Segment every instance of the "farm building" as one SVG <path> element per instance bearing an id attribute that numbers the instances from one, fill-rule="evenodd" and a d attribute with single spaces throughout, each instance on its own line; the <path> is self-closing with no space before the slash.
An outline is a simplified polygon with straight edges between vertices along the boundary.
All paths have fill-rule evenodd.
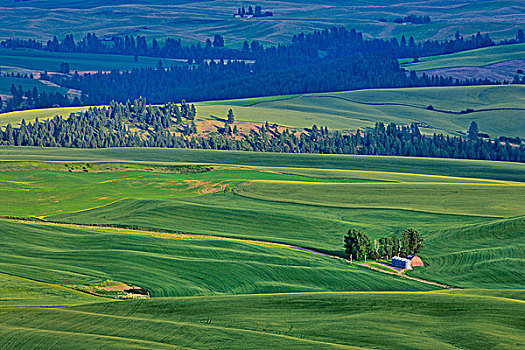
<path id="1" fill-rule="evenodd" d="M 406 257 L 408 258 L 406 259 L 411 260 L 411 262 L 413 267 L 420 266 L 424 266 L 424 264 L 422 260 L 419 256 L 415 255 L 410 255 Z"/>
<path id="2" fill-rule="evenodd" d="M 404 269 L 412 269 L 412 262 L 411 260 L 399 257 L 393 257 L 392 260 L 392 266 Z"/>

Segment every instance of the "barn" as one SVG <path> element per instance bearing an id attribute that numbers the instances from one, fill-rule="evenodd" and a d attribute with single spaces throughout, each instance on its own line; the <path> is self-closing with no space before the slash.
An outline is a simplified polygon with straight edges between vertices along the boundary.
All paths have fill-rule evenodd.
<path id="1" fill-rule="evenodd" d="M 420 266 L 424 266 L 424 264 L 422 260 L 419 256 L 415 255 L 410 255 L 406 257 L 408 258 L 406 259 L 411 260 L 412 264 L 413 267 Z"/>
<path id="2" fill-rule="evenodd" d="M 392 260 L 392 266 L 404 269 L 412 269 L 412 262 L 411 260 L 399 257 L 393 257 Z"/>

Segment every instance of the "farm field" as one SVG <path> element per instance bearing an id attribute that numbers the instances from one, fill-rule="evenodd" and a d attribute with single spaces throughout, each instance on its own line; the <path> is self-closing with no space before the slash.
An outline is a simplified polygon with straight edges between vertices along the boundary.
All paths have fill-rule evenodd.
<path id="1" fill-rule="evenodd" d="M 99 0 L 83 2 L 71 1 L 66 5 L 60 1 L 28 1 L 18 4 L 5 0 L 0 3 L 5 16 L 1 23 L 0 37 L 5 38 L 13 36 L 36 38 L 49 41 L 54 35 L 74 34 L 77 39 L 91 31 L 100 36 L 108 34 L 140 34 L 151 38 L 178 37 L 189 43 L 203 42 L 215 34 L 224 35 L 227 45 L 240 46 L 244 40 L 256 40 L 272 44 L 290 41 L 294 33 L 344 26 L 362 31 L 371 37 L 402 36 L 413 36 L 417 39 L 443 39 L 452 37 L 458 28 L 464 36 L 479 32 L 488 33 L 495 39 L 506 38 L 515 36 L 521 18 L 525 12 L 522 2 L 514 0 L 480 1 L 474 4 L 467 0 L 456 1 L 453 5 L 441 0 L 427 0 L 416 3 L 398 0 L 394 1 L 376 0 L 350 4 L 337 0 L 328 1 L 308 0 L 276 2 L 262 1 L 257 3 L 265 10 L 275 12 L 273 17 L 260 19 L 240 20 L 232 17 L 240 3 L 231 0 L 190 2 L 186 1 L 154 1 L 114 2 L 110 5 Z M 391 23 L 395 19 L 412 13 L 431 16 L 432 23 L 424 25 L 406 25 Z M 63 13 L 65 6 L 68 14 Z M 382 18 L 389 22 L 380 22 Z"/>
<path id="2" fill-rule="evenodd" d="M 0 309 L 5 307 L 16 306 L 18 307 L 23 306 L 27 307 L 36 306 L 59 306 L 81 304 L 107 301 L 105 298 L 97 297 L 91 295 L 53 284 L 45 283 L 0 273 Z"/>
<path id="3" fill-rule="evenodd" d="M 516 0 L 363 0 L 300 0 L 245 2 L 226 0 L 113 0 L 0 0 L 0 350 L 93 349 L 346 349 L 350 350 L 525 349 L 525 74 L 525 2 Z M 428 57 L 421 56 L 489 45 L 494 46 Z M 110 52 L 124 55 L 85 53 L 81 52 Z"/>
<path id="4" fill-rule="evenodd" d="M 425 57 L 419 58 L 420 62 L 414 63 L 409 59 L 401 59 L 400 61 L 406 69 L 422 71 L 426 70 L 442 68 L 461 67 L 466 66 L 477 67 L 484 66 L 505 61 L 523 59 L 525 56 L 525 42 L 519 44 L 495 46 L 466 51 L 450 54 Z"/>
<path id="5" fill-rule="evenodd" d="M 326 177 L 340 177 L 341 172 L 347 176 L 355 175 L 355 171 L 365 171 L 376 180 L 388 173 L 398 179 L 403 179 L 405 174 L 433 175 L 437 176 L 454 177 L 453 181 L 462 181 L 457 177 L 464 178 L 487 179 L 519 182 L 523 182 L 525 167 L 522 163 L 451 159 L 374 156 L 300 154 L 288 154 L 232 151 L 177 149 L 147 148 L 134 149 L 126 148 L 77 149 L 71 148 L 7 147 L 0 147 L 0 161 L 9 161 L 36 162 L 40 161 L 53 162 L 103 162 L 143 164 L 178 165 L 187 164 L 210 165 L 243 165 L 253 167 L 262 167 L 263 169 L 290 168 L 299 174 Z M 37 169 L 42 167 L 35 165 Z"/>
<path id="6" fill-rule="evenodd" d="M 523 291 L 460 290 L 447 292 L 429 292 L 307 293 L 179 298 L 160 298 L 136 301 L 103 303 L 47 310 L 33 309 L 0 309 L 0 346 L 27 349 L 37 346 L 49 348 L 58 345 L 78 348 L 109 347 L 154 349 L 178 347 L 205 349 L 221 347 L 232 349 L 245 349 L 246 344 L 255 349 L 279 348 L 284 349 L 353 349 L 376 348 L 433 349 L 483 349 L 489 347 L 515 349 L 524 347 L 523 326 L 525 308 Z"/>
<path id="7" fill-rule="evenodd" d="M 259 101 L 255 99 L 247 99 L 248 105 L 239 100 L 235 103 L 217 101 L 216 105 L 204 104 L 197 104 L 197 112 L 204 117 L 210 115 L 224 118 L 228 110 L 232 108 L 238 120 L 245 121 L 277 123 L 281 125 L 300 127 L 310 127 L 314 124 L 327 126 L 331 129 L 347 129 L 354 130 L 358 128 L 373 127 L 376 122 L 404 124 L 421 123 L 427 126 L 421 128 L 422 132 L 433 133 L 455 134 L 466 131 L 473 120 L 477 122 L 481 131 L 493 136 L 510 135 L 525 135 L 525 129 L 520 121 L 525 110 L 525 88 L 521 86 L 474 86 L 470 87 L 440 87 L 397 89 L 376 89 L 329 93 L 308 94 L 286 98 L 276 97 L 273 101 L 266 98 Z M 468 109 L 474 109 L 474 113 L 458 113 Z M 426 108 L 431 105 L 435 108 L 431 111 Z"/>
<path id="8" fill-rule="evenodd" d="M 481 131 L 493 137 L 506 136 L 525 137 L 525 128 L 520 121 L 525 110 L 525 88 L 521 85 L 498 86 L 442 87 L 395 89 L 376 89 L 314 94 L 278 96 L 222 101 L 211 101 L 196 103 L 198 118 L 202 124 L 211 121 L 224 119 L 229 109 L 233 109 L 237 123 L 262 123 L 267 122 L 297 128 L 310 128 L 314 124 L 340 130 L 355 130 L 360 128 L 373 127 L 376 122 L 404 124 L 420 123 L 422 133 L 441 133 L 454 135 L 465 133 L 473 120 L 477 122 Z M 22 119 L 28 120 L 53 118 L 57 114 L 67 117 L 72 112 L 84 110 L 89 107 L 69 107 L 10 112 L 0 115 L 0 126 L 20 123 Z M 472 113 L 459 113 L 468 109 L 474 109 Z M 434 110 L 427 110 L 428 105 L 433 105 Z"/>
<path id="9" fill-rule="evenodd" d="M 427 248 L 422 255 L 429 263 L 428 268 L 413 271 L 415 276 L 442 281 L 466 288 L 475 286 L 479 288 L 513 288 L 513 286 L 523 287 L 522 282 L 525 276 L 523 268 L 525 261 L 525 248 L 523 238 L 525 234 L 525 217 L 520 217 L 499 220 L 487 223 L 466 226 L 460 229 L 446 229 L 437 231 L 428 237 Z M 454 269 L 454 274 L 450 274 L 450 269 Z"/>
<path id="10" fill-rule="evenodd" d="M 218 294 L 253 294 L 308 291 L 312 292 L 360 290 L 429 290 L 437 287 L 396 277 L 392 277 L 336 259 L 315 255 L 311 253 L 271 244 L 255 243 L 207 237 L 176 235 L 163 235 L 146 232 L 77 228 L 1 221 L 0 225 L 3 244 L 0 255 L 3 270 L 10 274 L 44 282 L 65 285 L 80 284 L 87 285 L 108 280 L 122 281 L 147 289 L 153 297 L 209 295 Z"/>
<path id="11" fill-rule="evenodd" d="M 36 74 L 44 71 L 53 72 L 59 72 L 61 62 L 68 62 L 71 72 L 89 72 L 119 70 L 130 70 L 135 68 L 156 66 L 160 58 L 144 57 L 139 57 L 137 62 L 134 61 L 134 56 L 114 55 L 96 54 L 51 52 L 38 50 L 20 49 L 15 50 L 3 48 L 0 48 L 0 70 L 7 72 L 22 72 L 28 74 L 32 72 Z M 181 65 L 180 61 L 172 59 L 162 59 L 163 64 L 167 67 L 174 65 Z"/>
<path id="12" fill-rule="evenodd" d="M 512 82 L 516 76 L 522 77 L 523 68 L 525 64 L 525 44 L 521 44 L 505 45 L 472 50 L 451 54 L 426 57 L 421 58 L 419 63 L 410 63 L 413 61 L 406 59 L 401 59 L 400 61 L 405 69 L 411 70 L 415 70 L 420 74 L 444 76 L 462 80 L 471 79 L 488 79 L 497 82 Z"/>
<path id="13" fill-rule="evenodd" d="M 525 183 L 523 164 L 458 160 L 361 156 L 338 156 L 165 149 L 50 149 L 1 147 L 0 152 L 0 283 L 0 347 L 31 348 L 78 343 L 78 348 L 100 346 L 159 348 L 176 345 L 199 349 L 212 347 L 241 348 L 248 342 L 252 348 L 267 348 L 271 343 L 281 348 L 374 348 L 388 346 L 410 348 L 480 348 L 488 342 L 494 346 L 517 348 L 524 344 L 522 312 L 525 286 L 521 267 L 524 261 L 522 200 Z M 344 254 L 343 235 L 350 227 L 364 230 L 373 239 L 400 232 L 410 226 L 423 233 L 427 247 L 421 255 L 427 266 L 409 272 L 407 276 L 425 279 L 418 281 L 351 264 L 339 257 Z M 79 292 L 67 286 L 92 286 L 112 280 L 148 290 L 151 299 L 121 301 Z M 424 281 L 431 281 L 465 289 L 445 289 Z M 405 324 L 418 324 L 406 333 Z M 347 332 L 348 324 L 353 324 L 356 332 Z M 456 274 L 447 273 L 452 265 Z"/>
<path id="14" fill-rule="evenodd" d="M 23 119 L 26 123 L 30 122 L 34 122 L 37 118 L 41 121 L 51 119 L 57 115 L 60 115 L 66 118 L 72 113 L 81 112 L 86 111 L 90 107 L 60 107 L 56 108 L 47 108 L 28 110 L 16 111 L 0 114 L 0 123 L 3 127 L 10 123 L 13 126 L 19 126 Z"/>

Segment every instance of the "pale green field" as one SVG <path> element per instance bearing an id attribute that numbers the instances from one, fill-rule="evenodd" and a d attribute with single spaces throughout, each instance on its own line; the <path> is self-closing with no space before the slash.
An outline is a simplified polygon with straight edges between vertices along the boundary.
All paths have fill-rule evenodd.
<path id="1" fill-rule="evenodd" d="M 245 182 L 237 186 L 234 191 L 239 195 L 268 201 L 285 202 L 341 208 L 368 208 L 395 209 L 419 211 L 432 213 L 496 217 L 506 217 L 524 214 L 523 203 L 525 196 L 525 183 L 511 185 L 499 184 L 434 183 L 430 182 L 416 183 L 394 183 L 384 184 L 380 183 L 372 184 L 365 183 L 347 184 L 290 182 L 267 180 L 269 181 L 255 181 Z"/>
<path id="2" fill-rule="evenodd" d="M 81 112 L 86 111 L 90 107 L 61 107 L 57 108 L 48 108 L 28 110 L 16 111 L 0 114 L 0 126 L 6 126 L 8 123 L 15 127 L 19 126 L 22 120 L 25 120 L 27 124 L 27 122 L 34 122 L 37 118 L 41 121 L 51 119 L 57 115 L 64 116 L 62 117 L 67 118 L 72 113 Z"/>
<path id="3" fill-rule="evenodd" d="M 402 67 L 412 70 L 424 70 L 444 68 L 472 66 L 470 67 L 478 67 L 492 64 L 509 60 L 520 59 L 525 59 L 525 43 L 519 43 L 521 44 L 506 45 L 490 47 L 449 54 L 426 57 L 421 57 L 419 63 L 411 63 L 413 59 L 401 59 L 399 63 L 405 63 Z"/>
<path id="4" fill-rule="evenodd" d="M 439 87 L 398 89 L 377 89 L 315 94 L 308 94 L 286 98 L 276 96 L 273 101 L 267 98 L 239 100 L 235 103 L 227 101 L 209 102 L 205 104 L 197 104 L 198 114 L 202 117 L 215 116 L 224 118 L 231 107 L 239 121 L 267 122 L 303 128 L 310 127 L 314 124 L 325 126 L 331 129 L 347 129 L 354 130 L 358 128 L 373 127 L 376 122 L 407 124 L 415 122 L 427 124 L 430 128 L 421 128 L 422 132 L 431 133 L 457 134 L 457 131 L 466 132 L 473 119 L 478 123 L 481 131 L 493 136 L 509 135 L 523 137 L 525 133 L 525 123 L 521 122 L 525 109 L 525 86 L 506 86 Z M 455 114 L 426 110 L 429 105 L 443 111 L 459 112 L 469 108 L 482 111 L 465 114 Z"/>
<path id="5" fill-rule="evenodd" d="M 95 71 L 128 70 L 133 68 L 148 67 L 156 66 L 160 58 L 144 57 L 140 57 L 138 62 L 133 61 L 135 56 L 74 53 L 61 53 L 36 50 L 15 50 L 0 48 L 0 66 L 7 70 L 15 68 L 39 72 L 43 71 L 54 72 L 59 72 L 61 62 L 68 62 L 71 72 L 78 71 Z M 172 59 L 161 59 L 165 67 L 172 65 L 181 65 L 180 61 Z"/>

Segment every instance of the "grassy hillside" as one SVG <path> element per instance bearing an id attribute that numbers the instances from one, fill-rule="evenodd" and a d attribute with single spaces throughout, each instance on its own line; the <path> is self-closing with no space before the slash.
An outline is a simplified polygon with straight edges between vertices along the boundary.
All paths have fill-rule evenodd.
<path id="1" fill-rule="evenodd" d="M 107 280 L 121 281 L 148 289 L 153 297 L 287 292 L 308 291 L 383 290 L 427 290 L 436 288 L 425 284 L 382 274 L 375 271 L 350 265 L 344 261 L 279 246 L 211 238 L 174 235 L 160 235 L 144 232 L 121 232 L 114 230 L 89 230 L 37 224 L 26 224 L 2 221 L 0 225 L 0 233 L 3 243 L 0 249 L 0 260 L 5 273 L 49 283 L 62 284 L 90 284 Z"/>
<path id="2" fill-rule="evenodd" d="M 426 248 L 422 255 L 428 266 L 422 269 L 417 269 L 412 274 L 419 277 L 440 281 L 465 288 L 471 287 L 482 288 L 523 288 L 523 283 L 525 276 L 523 267 L 525 263 L 525 244 L 523 240 L 525 233 L 525 217 L 520 217 L 502 220 L 483 224 L 471 225 L 458 229 L 440 230 L 427 237 Z"/>
<path id="3" fill-rule="evenodd" d="M 169 164 L 230 164 L 260 167 L 273 167 L 298 168 L 312 168 L 306 170 L 307 174 L 313 171 L 317 172 L 321 169 L 344 169 L 348 170 L 422 174 L 430 175 L 502 180 L 524 182 L 525 165 L 520 163 L 469 160 L 398 157 L 337 155 L 299 154 L 290 154 L 204 150 L 178 149 L 144 148 L 71 149 L 65 148 L 50 148 L 44 149 L 36 147 L 0 147 L 0 161 L 36 161 L 133 162 Z"/>
<path id="4" fill-rule="evenodd" d="M 0 215 L 39 216 L 50 222 L 31 222 L 0 218 L 0 348 L 91 348 L 95 347 L 156 348 L 179 346 L 186 348 L 343 348 L 472 349 L 489 347 L 514 349 L 523 347 L 524 259 L 522 202 L 524 173 L 523 164 L 473 161 L 382 157 L 299 155 L 157 149 L 106 149 L 96 150 L 13 148 L 0 148 Z M 409 275 L 467 288 L 489 288 L 481 289 L 432 291 L 438 287 L 350 264 L 346 261 L 292 247 L 299 246 L 334 254 L 343 254 L 342 236 L 350 227 L 365 230 L 372 239 L 402 231 L 405 227 L 416 227 L 424 236 L 427 247 L 421 255 L 427 266 L 410 271 Z M 153 299 L 111 302 L 67 289 L 63 285 L 91 285 L 110 280 L 148 289 Z M 186 167 L 180 163 L 203 163 L 209 165 Z M 52 309 L 39 306 L 68 306 Z M 16 158 L 24 161 L 4 161 Z"/>
<path id="5" fill-rule="evenodd" d="M 522 200 L 525 196 L 525 184 L 508 185 L 502 184 L 483 184 L 475 185 L 462 183 L 456 184 L 441 183 L 437 184 L 429 182 L 425 183 L 351 184 L 305 183 L 295 183 L 271 181 L 254 181 L 241 184 L 235 188 L 235 193 L 240 195 L 263 200 L 288 202 L 324 206 L 328 207 L 397 209 L 419 211 L 433 213 L 507 217 L 521 214 L 523 210 Z M 479 198 L 485 199 L 480 202 Z"/>
<path id="6" fill-rule="evenodd" d="M 244 349 L 248 346 L 253 349 L 333 349 L 393 348 L 416 349 L 480 349 L 493 348 L 516 349 L 525 347 L 524 326 L 525 306 L 522 292 L 509 293 L 478 291 L 468 292 L 461 291 L 433 293 L 311 293 L 267 295 L 156 299 L 143 301 L 117 302 L 47 310 L 0 310 L 0 346 L 22 349 L 43 348 L 83 348 L 106 347 L 154 349 L 179 347 L 197 349 L 223 348 Z"/>
<path id="7" fill-rule="evenodd" d="M 0 114 L 0 125 L 3 126 L 10 124 L 15 127 L 19 126 L 22 120 L 24 120 L 27 122 L 34 122 L 37 117 L 40 121 L 51 119 L 57 115 L 61 115 L 65 118 L 69 117 L 70 113 L 82 112 L 90 108 L 88 107 L 60 107 L 58 108 L 48 108 L 28 110 L 16 111 L 4 113 Z"/>
<path id="8" fill-rule="evenodd" d="M 16 307 L 25 306 L 59 306 L 92 303 L 105 301 L 106 299 L 94 296 L 67 288 L 52 284 L 44 283 L 22 278 L 17 276 L 13 276 L 0 273 L 0 308 L 18 306 Z"/>
<path id="9" fill-rule="evenodd" d="M 464 36 L 487 31 L 495 39 L 514 37 L 525 9 L 522 2 L 515 0 L 479 1 L 474 4 L 468 0 L 458 0 L 452 5 L 444 0 L 426 0 L 416 3 L 399 0 L 394 1 L 376 0 L 349 3 L 338 0 L 325 1 L 313 0 L 299 0 L 278 2 L 266 1 L 256 2 L 265 10 L 273 11 L 275 16 L 262 19 L 240 20 L 232 18 L 240 2 L 231 0 L 190 2 L 157 0 L 153 2 L 141 1 L 106 3 L 98 0 L 85 2 L 73 1 L 26 1 L 16 4 L 9 0 L 5 0 L 0 3 L 5 13 L 5 20 L 0 21 L 0 37 L 7 38 L 13 35 L 48 40 L 54 35 L 73 33 L 77 39 L 89 32 L 95 32 L 99 35 L 112 34 L 138 34 L 154 37 L 176 36 L 190 43 L 202 42 L 216 34 L 223 34 L 228 45 L 240 45 L 245 40 L 257 40 L 267 43 L 277 43 L 289 41 L 294 33 L 344 26 L 360 30 L 373 37 L 413 36 L 417 39 L 438 39 L 451 38 L 458 28 Z M 431 15 L 432 23 L 425 25 L 405 25 L 392 23 L 393 19 L 410 14 Z M 378 20 L 387 19 L 387 24 Z"/>
<path id="10" fill-rule="evenodd" d="M 354 129 L 374 126 L 375 122 L 406 124 L 417 122 L 429 126 L 421 128 L 422 132 L 433 133 L 455 134 L 467 131 L 471 121 L 477 121 L 481 131 L 493 136 L 510 135 L 525 135 L 525 129 L 521 120 L 525 107 L 525 86 L 473 86 L 471 87 L 441 87 L 398 89 L 375 89 L 333 93 L 309 94 L 298 96 L 255 99 L 198 104 L 197 113 L 204 118 L 210 115 L 224 118 L 230 108 L 234 111 L 237 120 L 246 121 L 263 122 L 267 121 L 284 125 L 300 127 L 310 127 L 314 124 L 327 126 L 331 129 Z M 474 109 L 474 113 L 459 114 L 465 109 Z M 434 107 L 433 111 L 426 109 L 430 104 Z"/>
<path id="11" fill-rule="evenodd" d="M 525 58 L 525 43 L 518 44 L 495 46 L 450 54 L 425 57 L 420 58 L 420 62 L 413 64 L 411 59 L 401 59 L 399 63 L 406 63 L 402 66 L 411 70 L 426 70 L 442 68 L 459 67 L 468 66 L 479 67 L 510 60 L 521 59 Z"/>

